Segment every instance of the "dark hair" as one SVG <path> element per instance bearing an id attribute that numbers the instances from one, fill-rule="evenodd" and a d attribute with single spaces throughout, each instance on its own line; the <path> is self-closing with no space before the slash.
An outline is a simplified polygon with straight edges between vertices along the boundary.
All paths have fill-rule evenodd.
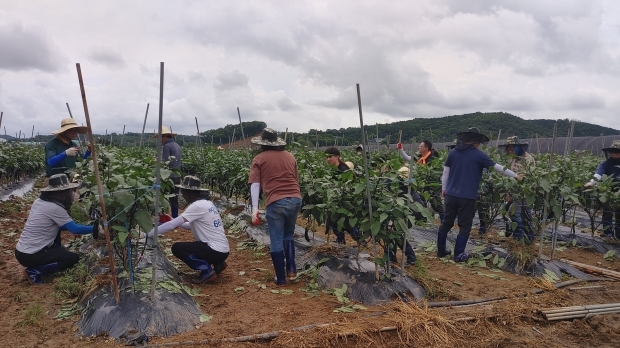
<path id="1" fill-rule="evenodd" d="M 340 152 L 338 148 L 334 147 L 328 147 L 324 152 L 329 155 L 333 155 L 340 156 Z"/>
<path id="2" fill-rule="evenodd" d="M 261 150 L 264 151 L 270 151 L 268 150 L 277 151 L 284 151 L 285 149 L 285 147 L 283 146 L 275 146 L 261 145 Z"/>
<path id="3" fill-rule="evenodd" d="M 187 199 L 189 205 L 197 200 L 202 199 L 210 200 L 210 191 L 196 190 L 181 189 L 181 193 L 185 200 L 185 196 Z"/>
<path id="4" fill-rule="evenodd" d="M 434 149 L 433 148 L 432 145 L 433 145 L 431 141 L 427 140 L 422 140 L 422 143 L 424 143 L 426 147 L 430 150 Z"/>

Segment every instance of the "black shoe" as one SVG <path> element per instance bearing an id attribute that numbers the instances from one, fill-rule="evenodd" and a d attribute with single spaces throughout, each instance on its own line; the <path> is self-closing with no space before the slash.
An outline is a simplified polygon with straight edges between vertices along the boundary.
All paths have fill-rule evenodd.
<path id="1" fill-rule="evenodd" d="M 446 256 L 452 255 L 451 254 L 451 250 L 449 249 L 445 249 L 443 252 L 443 253 L 438 250 L 437 253 L 437 257 L 442 258 Z"/>
<path id="2" fill-rule="evenodd" d="M 462 253 L 454 257 L 454 261 L 458 263 L 460 263 L 467 262 L 469 258 L 469 254 L 465 253 Z"/>
<path id="3" fill-rule="evenodd" d="M 218 275 L 224 271 L 227 267 L 227 264 L 225 260 L 224 262 L 215 264 L 214 263 L 213 268 L 217 275 Z"/>
<path id="4" fill-rule="evenodd" d="M 406 262 L 406 265 L 410 266 L 415 265 L 417 260 L 414 258 L 408 258 Z"/>

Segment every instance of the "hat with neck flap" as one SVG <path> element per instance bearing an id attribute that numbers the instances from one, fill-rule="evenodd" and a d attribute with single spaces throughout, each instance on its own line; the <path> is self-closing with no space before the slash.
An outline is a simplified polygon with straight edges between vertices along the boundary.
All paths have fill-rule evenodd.
<path id="1" fill-rule="evenodd" d="M 261 136 L 251 138 L 251 143 L 258 145 L 270 146 L 274 147 L 285 146 L 286 142 L 282 139 L 277 136 L 277 131 L 270 128 L 264 128 L 262 131 Z"/>
<path id="2" fill-rule="evenodd" d="M 507 138 L 505 143 L 497 146 L 506 148 L 512 146 L 520 146 L 523 150 L 527 150 L 527 149 L 529 145 L 528 143 L 522 143 L 517 136 L 512 136 Z"/>

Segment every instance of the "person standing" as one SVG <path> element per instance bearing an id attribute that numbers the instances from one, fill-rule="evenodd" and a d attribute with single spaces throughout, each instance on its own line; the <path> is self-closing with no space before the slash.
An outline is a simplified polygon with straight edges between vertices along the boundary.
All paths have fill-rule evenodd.
<path id="1" fill-rule="evenodd" d="M 15 248 L 15 257 L 20 264 L 25 267 L 25 275 L 31 284 L 40 284 L 44 283 L 42 276 L 65 270 L 74 266 L 80 259 L 78 254 L 65 250 L 62 246 L 60 236 L 61 231 L 67 230 L 74 234 L 93 234 L 94 238 L 98 238 L 99 224 L 96 219 L 93 226 L 88 226 L 76 224 L 69 214 L 72 203 L 77 197 L 75 191 L 81 183 L 70 183 L 66 174 L 53 174 L 49 179 L 48 187 L 42 189 L 39 198 L 34 201 L 24 228 Z"/>
<path id="2" fill-rule="evenodd" d="M 615 140 L 610 147 L 602 149 L 607 159 L 599 165 L 593 179 L 589 182 L 585 184 L 585 187 L 591 187 L 604 175 L 611 176 L 616 186 L 616 190 L 620 189 L 620 140 Z M 603 230 L 605 236 L 620 239 L 620 207 L 613 207 L 608 205 L 604 207 L 602 218 Z M 615 216 L 615 227 L 614 224 L 614 214 Z"/>
<path id="3" fill-rule="evenodd" d="M 220 214 L 215 206 L 210 200 L 210 193 L 208 189 L 201 188 L 201 180 L 194 176 L 184 176 L 182 184 L 177 185 L 185 201 L 189 204 L 180 216 L 158 226 L 158 235 L 163 234 L 180 227 L 191 231 L 195 242 L 178 242 L 173 244 L 171 248 L 173 255 L 185 263 L 192 269 L 200 271 L 198 283 L 201 284 L 205 282 L 214 280 L 226 267 L 226 260 L 229 255 L 230 249 Z M 147 236 L 151 241 L 155 233 L 152 229 Z"/>
<path id="4" fill-rule="evenodd" d="M 174 138 L 177 134 L 171 132 L 169 128 L 165 126 L 162 126 L 162 161 L 170 161 L 168 165 L 169 169 L 177 169 L 180 171 L 182 163 L 182 154 L 181 147 L 176 142 Z M 181 174 L 172 172 L 169 179 L 174 183 L 174 188 L 168 193 L 174 193 L 174 197 L 170 197 L 169 200 L 172 218 L 177 218 L 179 209 L 178 200 L 179 189 L 178 186 L 181 182 Z M 154 135 L 153 138 L 157 138 L 158 135 Z"/>
<path id="5" fill-rule="evenodd" d="M 339 149 L 335 147 L 330 147 L 325 150 L 327 157 L 327 163 L 331 166 L 336 167 L 336 172 L 338 176 L 354 168 L 353 162 L 344 162 L 341 158 Z M 326 223 L 333 231 L 336 237 L 336 243 L 341 244 L 345 244 L 345 235 L 343 231 L 339 230 L 337 225 L 328 219 Z M 347 221 L 343 227 L 352 237 L 356 241 L 360 239 L 360 234 L 358 229 L 349 225 Z"/>
<path id="6" fill-rule="evenodd" d="M 442 195 L 445 200 L 445 217 L 438 230 L 437 245 L 437 257 L 443 257 L 450 254 L 450 250 L 446 248 L 446 240 L 448 234 L 458 216 L 459 233 L 456 240 L 454 252 L 454 262 L 466 262 L 470 256 L 464 251 L 466 246 L 471 230 L 482 172 L 486 168 L 492 167 L 501 174 L 522 180 L 523 176 L 515 173 L 494 162 L 488 155 L 478 149 L 481 144 L 490 141 L 487 137 L 474 127 L 465 132 L 457 133 L 457 146 L 449 153 L 444 166 L 442 178 Z"/>
<path id="7" fill-rule="evenodd" d="M 48 141 L 45 146 L 46 172 L 46 177 L 48 178 L 56 174 L 65 173 L 68 169 L 75 168 L 76 160 L 80 150 L 78 146 L 74 141 L 78 138 L 78 134 L 83 134 L 87 133 L 88 127 L 78 126 L 73 118 L 66 118 L 61 121 L 61 128 L 52 132 L 55 136 L 52 140 Z M 91 153 L 89 144 L 88 150 L 82 156 L 84 159 L 89 157 Z"/>
<path id="8" fill-rule="evenodd" d="M 265 195 L 266 217 L 270 239 L 270 252 L 276 276 L 275 281 L 276 285 L 286 285 L 286 275 L 291 278 L 296 277 L 297 271 L 295 260 L 295 252 L 293 236 L 297 217 L 301 206 L 301 196 L 297 162 L 293 155 L 284 149 L 286 142 L 277 136 L 277 132 L 270 128 L 264 128 L 260 136 L 252 138 L 251 143 L 261 146 L 262 152 L 255 156 L 251 165 L 248 182 L 251 186 L 252 209 L 252 221 L 255 226 L 259 223 L 259 213 L 258 208 L 259 196 L 261 187 Z"/>
<path id="9" fill-rule="evenodd" d="M 438 152 L 434 149 L 431 141 L 427 140 L 423 140 L 418 147 L 418 152 L 413 159 L 420 165 L 426 165 L 434 159 L 439 156 Z M 437 192 L 434 188 L 432 194 L 430 198 L 430 204 L 432 209 L 439 214 L 440 221 L 443 221 L 445 212 L 443 206 L 441 202 L 441 192 Z M 412 157 L 406 154 L 401 143 L 397 143 L 397 148 L 399 151 L 401 156 L 404 160 L 408 162 L 412 161 Z M 436 178 L 432 180 L 437 180 Z"/>
<path id="10" fill-rule="evenodd" d="M 510 170 L 518 174 L 524 175 L 527 169 L 535 167 L 535 160 L 527 151 L 528 147 L 528 143 L 521 143 L 516 135 L 507 138 L 506 143 L 497 146 L 501 148 L 504 147 L 506 152 L 511 158 L 509 165 Z M 533 229 L 531 225 L 531 211 L 527 206 L 526 199 L 514 199 L 511 195 L 507 195 L 506 201 L 509 205 L 509 210 L 515 212 L 510 215 L 510 220 L 516 223 L 517 225 L 513 233 L 513 237 L 518 240 L 522 239 L 525 232 L 530 243 L 534 238 Z"/>

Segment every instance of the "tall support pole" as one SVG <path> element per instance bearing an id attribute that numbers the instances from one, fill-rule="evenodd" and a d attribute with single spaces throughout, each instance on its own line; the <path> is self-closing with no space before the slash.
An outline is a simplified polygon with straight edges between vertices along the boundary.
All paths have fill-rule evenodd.
<path id="1" fill-rule="evenodd" d="M 195 121 L 197 130 L 197 134 L 196 145 L 198 150 L 198 144 L 200 141 L 200 145 L 201 145 L 199 150 L 201 154 L 202 162 L 203 160 L 203 165 L 205 164 L 204 155 L 204 153 L 202 147 L 202 143 L 200 137 L 199 127 L 198 124 L 197 117 L 195 117 Z"/>
<path id="2" fill-rule="evenodd" d="M 149 103 L 147 103 L 146 111 L 145 115 L 144 120 L 142 131 L 140 139 L 140 142 L 139 149 L 141 149 L 143 141 L 143 137 L 145 129 L 145 127 L 147 119 L 149 107 Z"/>
<path id="3" fill-rule="evenodd" d="M 501 136 L 501 128 L 498 133 L 498 136 L 496 142 L 496 146 L 494 147 L 498 147 L 500 138 Z"/>
<path id="4" fill-rule="evenodd" d="M 247 149 L 246 141 L 243 128 L 242 122 L 241 120 L 239 107 L 237 107 L 238 114 L 241 130 L 244 145 L 244 149 Z"/>
<path id="5" fill-rule="evenodd" d="M 407 242 L 407 235 L 408 231 L 403 234 L 402 248 L 401 263 L 401 280 L 404 276 L 405 262 L 405 253 Z M 407 200 L 411 199 L 411 182 L 414 164 L 415 162 L 413 159 L 409 161 L 408 179 L 407 177 Z M 402 131 L 399 131 L 399 143 L 400 139 Z M 416 143 L 412 142 L 412 149 L 415 144 Z M 394 254 L 396 256 L 396 249 Z"/>
<path id="6" fill-rule="evenodd" d="M 93 161 L 95 176 L 96 180 L 101 211 L 108 252 L 109 263 L 115 297 L 117 303 L 120 302 L 115 266 L 113 249 L 111 243 L 108 225 L 102 185 L 99 173 L 97 151 L 96 146 L 92 146 L 92 150 L 91 154 Z M 91 144 L 95 144 L 94 142 L 87 102 L 80 64 L 76 62 L 76 67 L 80 86 L 80 90 L 87 124 L 88 134 Z"/>
<path id="7" fill-rule="evenodd" d="M 126 125 L 124 125 L 122 135 L 121 142 L 120 146 L 122 147 L 124 142 L 124 137 L 125 129 Z"/>
<path id="8" fill-rule="evenodd" d="M 287 141 L 288 131 L 288 127 L 286 127 L 284 138 L 285 143 Z"/>
<path id="9" fill-rule="evenodd" d="M 159 202 L 160 196 L 160 191 L 161 176 L 160 174 L 162 158 L 162 132 L 161 134 L 163 123 L 163 95 L 164 73 L 164 62 L 160 62 L 160 83 L 159 106 L 159 111 L 158 132 L 156 148 L 157 157 L 155 191 L 155 199 L 154 206 L 156 217 L 158 217 L 160 213 L 160 206 Z M 153 244 L 156 246 L 153 250 L 152 271 L 152 278 L 150 294 L 151 300 L 153 303 L 155 300 L 155 292 L 157 281 L 156 277 L 157 273 L 158 245 L 158 223 L 156 222 L 153 229 L 154 234 L 153 237 Z"/>
<path id="10" fill-rule="evenodd" d="M 81 151 L 84 151 L 83 146 L 83 145 L 85 141 L 82 141 L 81 135 L 79 134 L 78 133 L 78 138 Z M 73 119 L 72 113 L 70 108 L 68 102 L 66 104 L 70 117 Z"/>
<path id="11" fill-rule="evenodd" d="M 3 115 L 3 112 L 0 112 L 0 128 L 2 124 Z M 5 132 L 6 134 L 6 131 Z"/>
<path id="12" fill-rule="evenodd" d="M 358 105 L 360 121 L 361 135 L 362 142 L 363 146 L 362 145 L 363 154 L 362 152 L 363 160 L 364 170 L 366 181 L 366 190 L 368 202 L 369 212 L 369 219 L 372 220 L 373 214 L 372 203 L 371 198 L 369 177 L 368 166 L 368 161 L 367 157 L 368 153 L 368 144 L 364 130 L 363 116 L 361 102 L 361 97 L 359 84 L 356 84 L 358 101 Z M 371 233 L 372 238 L 373 256 L 377 258 L 377 253 L 376 240 L 375 235 Z M 375 278 L 378 282 L 379 278 L 379 273 L 378 266 L 375 262 Z"/>
<path id="13" fill-rule="evenodd" d="M 539 231 L 540 237 L 539 254 L 539 258 L 541 258 L 542 254 L 544 235 L 545 231 L 548 212 L 549 198 L 550 192 L 546 192 L 545 197 L 542 216 L 543 221 L 542 224 L 541 231 Z M 547 179 L 550 183 L 553 163 L 553 158 L 555 150 L 555 144 L 557 128 L 557 121 L 554 126 L 552 145 L 552 149 L 549 154 L 549 168 L 547 176 Z"/>
<path id="14" fill-rule="evenodd" d="M 33 125 L 31 134 L 31 138 L 35 137 L 34 136 L 34 133 L 35 125 Z"/>

